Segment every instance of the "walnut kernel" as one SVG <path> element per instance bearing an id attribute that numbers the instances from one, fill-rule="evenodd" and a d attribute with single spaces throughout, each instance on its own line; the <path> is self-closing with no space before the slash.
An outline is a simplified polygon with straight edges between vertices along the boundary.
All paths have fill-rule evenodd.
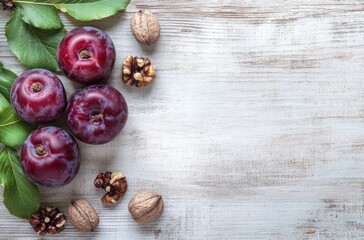
<path id="1" fill-rule="evenodd" d="M 148 85 L 154 81 L 157 74 L 155 65 L 151 65 L 151 61 L 147 58 L 141 57 L 134 57 L 130 55 L 124 61 L 122 65 L 122 79 L 125 84 L 129 86 L 143 87 Z"/>

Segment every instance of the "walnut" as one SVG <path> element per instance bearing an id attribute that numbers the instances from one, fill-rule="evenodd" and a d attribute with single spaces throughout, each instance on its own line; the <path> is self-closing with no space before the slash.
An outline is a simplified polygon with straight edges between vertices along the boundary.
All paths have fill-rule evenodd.
<path id="1" fill-rule="evenodd" d="M 146 224 L 154 221 L 158 219 L 162 215 L 164 208 L 164 203 L 161 195 L 158 194 L 151 190 L 145 190 L 140 192 L 133 197 L 130 201 L 128 207 L 130 213 L 135 221 L 142 224 Z"/>
<path id="2" fill-rule="evenodd" d="M 63 231 L 65 227 L 66 219 L 65 215 L 64 214 L 60 212 L 58 208 L 50 207 L 44 207 L 39 209 L 37 212 L 32 215 L 29 221 L 30 224 L 38 235 L 43 236 L 47 233 L 54 234 L 56 234 Z"/>
<path id="3" fill-rule="evenodd" d="M 149 45 L 154 43 L 159 39 L 160 35 L 160 25 L 158 20 L 155 16 L 154 14 L 147 10 L 139 10 L 139 11 L 135 13 L 132 15 L 130 25 L 131 23 L 131 29 L 137 41 L 144 44 L 148 44 Z"/>
<path id="4" fill-rule="evenodd" d="M 83 199 L 80 199 L 76 201 L 72 201 L 71 203 L 68 207 L 68 216 L 70 221 L 75 228 L 81 231 L 85 232 L 94 231 L 94 229 L 98 226 L 99 222 L 99 217 L 95 210 L 92 206 L 88 201 Z"/>
<path id="5" fill-rule="evenodd" d="M 121 172 L 104 172 L 106 173 L 101 173 L 95 178 L 94 183 L 95 187 L 104 189 L 107 193 L 102 197 L 101 201 L 105 204 L 114 204 L 120 199 L 123 197 L 127 189 L 127 185 L 126 178 Z"/>
<path id="6" fill-rule="evenodd" d="M 129 86 L 131 86 L 135 85 L 136 87 L 140 87 L 148 85 L 154 81 L 156 77 L 156 67 L 153 65 L 151 65 L 151 61 L 147 58 L 139 57 L 135 57 L 133 58 L 130 54 L 125 60 L 122 65 L 122 79 L 125 84 Z"/>

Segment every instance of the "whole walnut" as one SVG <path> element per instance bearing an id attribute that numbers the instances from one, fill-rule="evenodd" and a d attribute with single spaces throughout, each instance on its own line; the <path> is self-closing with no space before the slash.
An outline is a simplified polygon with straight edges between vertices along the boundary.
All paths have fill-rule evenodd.
<path id="1" fill-rule="evenodd" d="M 84 232 L 93 231 L 98 226 L 99 222 L 99 217 L 95 210 L 92 206 L 88 201 L 83 199 L 78 199 L 80 200 L 72 201 L 68 208 L 68 217 L 74 227 L 79 230 Z"/>
<path id="2" fill-rule="evenodd" d="M 153 13 L 148 10 L 140 10 L 132 15 L 130 23 L 131 25 L 131 29 L 137 41 L 144 44 L 148 44 L 149 45 L 154 43 L 159 39 L 160 35 L 160 25 L 158 20 Z"/>
<path id="3" fill-rule="evenodd" d="M 128 207 L 130 213 L 135 221 L 142 224 L 146 224 L 154 221 L 160 218 L 163 212 L 164 208 L 164 204 L 162 196 L 151 190 L 144 190 L 135 195 L 130 201 Z"/>

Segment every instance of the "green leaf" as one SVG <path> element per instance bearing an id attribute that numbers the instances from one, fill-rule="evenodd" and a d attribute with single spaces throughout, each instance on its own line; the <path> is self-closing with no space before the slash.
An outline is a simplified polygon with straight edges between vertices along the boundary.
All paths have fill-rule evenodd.
<path id="1" fill-rule="evenodd" d="M 24 174 L 20 164 L 19 159 L 17 152 L 13 148 L 5 147 L 0 154 L 0 177 L 1 183 L 4 187 L 3 197 L 4 199 L 4 203 L 6 207 L 12 215 L 25 219 L 29 219 L 33 213 L 37 211 L 40 205 L 40 195 L 38 187 L 34 184 L 29 181 Z"/>
<path id="2" fill-rule="evenodd" d="M 46 29 L 58 29 L 63 28 L 63 25 L 57 13 L 57 9 L 52 6 L 38 5 L 34 4 L 22 3 L 18 3 L 17 6 L 21 9 L 22 15 L 22 20 L 28 24 L 33 26 L 37 28 Z"/>
<path id="3" fill-rule="evenodd" d="M 45 68 L 54 71 L 59 71 L 59 67 L 56 59 L 57 49 L 59 43 L 66 33 L 64 28 L 56 30 L 45 30 L 33 27 L 34 26 L 29 25 L 22 20 L 21 12 L 20 8 L 16 8 L 10 20 L 6 25 L 5 29 L 5 33 L 9 45 L 11 49 L 18 58 L 21 63 L 29 68 Z"/>
<path id="4" fill-rule="evenodd" d="M 62 11 L 67 13 L 78 20 L 85 21 L 101 19 L 113 15 L 117 12 L 126 8 L 130 1 L 131 0 L 15 0 L 12 2 L 19 3 L 25 3 L 43 5 L 49 6 L 53 6 Z"/>
<path id="5" fill-rule="evenodd" d="M 17 77 L 17 75 L 9 70 L 5 69 L 2 63 L 0 61 L 0 94 L 2 94 L 9 102 L 10 98 L 10 90 L 14 81 Z M 1 98 L 0 100 L 0 109 L 2 105 L 1 102 Z"/>
<path id="6" fill-rule="evenodd" d="M 8 146 L 15 147 L 20 146 L 25 140 L 28 136 L 36 127 L 26 122 L 19 118 L 11 105 L 10 105 L 0 109 L 0 143 Z"/>
<path id="7" fill-rule="evenodd" d="M 10 106 L 10 104 L 8 100 L 1 94 L 0 95 L 0 113 L 2 109 L 6 107 Z"/>

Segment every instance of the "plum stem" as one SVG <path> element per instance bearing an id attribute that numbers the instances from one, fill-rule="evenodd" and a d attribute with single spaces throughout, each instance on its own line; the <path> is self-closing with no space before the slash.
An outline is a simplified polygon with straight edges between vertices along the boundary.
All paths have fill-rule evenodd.
<path id="1" fill-rule="evenodd" d="M 35 150 L 37 155 L 40 156 L 44 156 L 47 152 L 45 148 L 43 147 L 45 146 L 39 145 L 35 148 L 37 149 Z"/>
<path id="2" fill-rule="evenodd" d="M 43 87 L 41 83 L 37 82 L 36 82 L 32 84 L 31 87 L 32 91 L 36 93 L 41 91 Z"/>
<path id="3" fill-rule="evenodd" d="M 102 122 L 103 118 L 103 114 L 102 113 L 98 113 L 98 114 L 93 115 L 90 117 L 90 121 L 94 124 L 98 124 Z"/>
<path id="4" fill-rule="evenodd" d="M 83 51 L 82 49 L 79 53 L 80 58 L 84 59 L 88 59 L 92 57 L 92 54 L 89 50 L 85 49 Z"/>

